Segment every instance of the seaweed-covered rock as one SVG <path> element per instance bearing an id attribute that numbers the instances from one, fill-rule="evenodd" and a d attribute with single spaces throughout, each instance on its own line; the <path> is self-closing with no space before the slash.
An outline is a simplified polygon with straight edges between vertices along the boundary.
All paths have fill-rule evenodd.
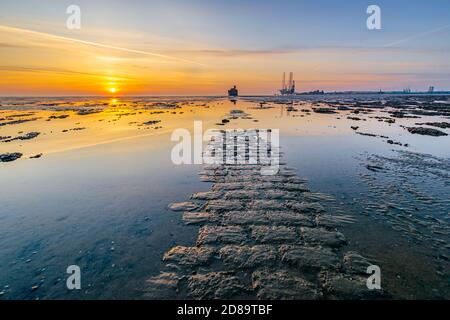
<path id="1" fill-rule="evenodd" d="M 23 154 L 21 153 L 15 152 L 17 153 L 10 153 L 0 154 L 0 162 L 11 162 L 16 160 L 22 157 Z"/>
<path id="2" fill-rule="evenodd" d="M 274 225 L 278 225 L 282 224 L 286 225 L 305 226 L 310 226 L 310 227 L 314 226 L 314 223 L 310 217 L 304 214 L 287 211 L 274 211 L 267 214 L 269 222 Z"/>
<path id="3" fill-rule="evenodd" d="M 269 189 L 271 190 L 266 190 L 261 193 L 261 197 L 265 199 L 290 200 L 294 200 L 299 198 L 299 197 L 298 193 L 288 191 L 279 189 Z"/>
<path id="4" fill-rule="evenodd" d="M 307 192 L 310 190 L 302 183 L 285 183 L 277 186 L 280 190 L 292 191 L 299 192 Z"/>
<path id="5" fill-rule="evenodd" d="M 222 247 L 219 251 L 220 257 L 225 264 L 233 268 L 241 269 L 244 268 L 255 268 L 259 266 L 267 266 L 273 263 L 277 259 L 278 255 L 278 248 L 274 246 L 266 245 L 245 246 L 227 245 L 229 246 Z"/>
<path id="6" fill-rule="evenodd" d="M 17 140 L 30 140 L 35 138 L 40 135 L 40 132 L 30 132 L 23 135 L 12 138 L 13 137 L 0 137 L 0 141 L 5 142 L 11 142 Z M 2 139 L 3 138 L 5 139 Z"/>
<path id="7" fill-rule="evenodd" d="M 191 211 L 195 210 L 199 208 L 199 205 L 195 203 L 191 202 L 180 202 L 178 203 L 173 203 L 169 205 L 169 209 L 173 211 Z"/>
<path id="8" fill-rule="evenodd" d="M 282 245 L 280 248 L 280 253 L 282 257 L 282 261 L 302 268 L 311 269 L 309 268 L 318 269 L 322 268 L 331 269 L 337 269 L 340 265 L 338 257 L 333 251 L 327 248 L 317 247 L 311 247 L 295 245 Z"/>
<path id="9" fill-rule="evenodd" d="M 30 132 L 22 136 L 17 137 L 18 140 L 28 140 L 33 139 L 39 136 L 40 134 L 40 132 Z"/>
<path id="10" fill-rule="evenodd" d="M 212 200 L 217 199 L 221 197 L 222 193 L 220 192 L 208 191 L 210 192 L 200 192 L 194 193 L 191 197 L 192 199 L 199 200 Z"/>
<path id="11" fill-rule="evenodd" d="M 313 108 L 313 110 L 315 113 L 328 114 L 333 114 L 337 113 L 335 109 L 331 108 L 323 107 L 319 107 L 321 108 Z"/>
<path id="12" fill-rule="evenodd" d="M 295 228 L 291 227 L 281 226 L 253 226 L 252 229 L 252 237 L 261 243 L 293 243 L 299 241 L 300 238 Z"/>
<path id="13" fill-rule="evenodd" d="M 216 222 L 218 219 L 216 215 L 212 213 L 208 212 L 184 212 L 183 217 L 183 222 L 188 225 L 195 224 L 200 224 Z"/>
<path id="14" fill-rule="evenodd" d="M 346 271 L 351 273 L 360 274 L 367 274 L 367 269 L 372 263 L 368 262 L 370 261 L 358 253 L 356 252 L 350 251 L 346 253 L 345 252 L 343 259 L 343 264 Z"/>
<path id="15" fill-rule="evenodd" d="M 325 210 L 321 204 L 314 202 L 301 202 L 291 201 L 286 203 L 286 206 L 291 209 L 297 212 L 302 213 L 306 213 L 315 214 L 320 213 L 325 211 Z"/>
<path id="16" fill-rule="evenodd" d="M 178 291 L 178 287 L 180 278 L 176 273 L 166 272 L 162 272 L 161 274 L 150 279 L 146 281 L 145 297 L 151 299 L 173 299 L 176 295 Z"/>
<path id="17" fill-rule="evenodd" d="M 367 286 L 367 276 L 338 274 L 331 272 L 325 272 L 320 275 L 323 287 L 328 299 L 360 300 L 382 298 L 386 296 L 385 291 L 376 289 L 370 290 Z"/>
<path id="18" fill-rule="evenodd" d="M 267 224 L 269 220 L 267 214 L 263 211 L 258 211 L 245 210 L 241 211 L 231 211 L 223 214 L 223 223 L 227 224 L 244 225 L 250 225 Z"/>
<path id="19" fill-rule="evenodd" d="M 257 198 L 259 193 L 258 191 L 254 190 L 234 190 L 232 191 L 227 191 L 224 195 L 224 199 L 244 199 Z"/>
<path id="20" fill-rule="evenodd" d="M 33 156 L 28 157 L 31 159 L 38 159 L 42 157 L 43 155 L 44 154 L 40 153 Z"/>
<path id="21" fill-rule="evenodd" d="M 224 211 L 233 210 L 237 211 L 239 210 L 243 210 L 244 208 L 243 204 L 239 201 L 235 200 L 223 200 L 219 199 L 221 200 L 214 200 L 208 201 L 205 205 L 205 210 L 208 211 Z"/>
<path id="22" fill-rule="evenodd" d="M 302 240 L 308 244 L 321 245 L 333 247 L 339 247 L 345 244 L 346 240 L 343 234 L 339 232 L 333 231 L 329 231 L 325 229 L 321 228 L 314 228 L 302 227 L 301 230 Z"/>
<path id="23" fill-rule="evenodd" d="M 157 124 L 161 122 L 160 120 L 149 120 L 151 121 L 144 122 L 143 125 L 147 125 L 149 126 Z"/>
<path id="24" fill-rule="evenodd" d="M 244 243 L 247 239 L 244 229 L 238 226 L 204 226 L 200 229 L 197 241 L 197 245 L 212 244 L 239 244 Z"/>
<path id="25" fill-rule="evenodd" d="M 449 129 L 450 127 L 450 123 L 448 122 L 428 122 L 424 123 L 416 123 L 416 125 L 426 125 L 436 127 L 443 129 Z"/>
<path id="26" fill-rule="evenodd" d="M 195 299 L 230 299 L 239 295 L 247 289 L 242 285 L 242 281 L 237 277 L 230 273 L 224 272 L 211 272 L 204 274 L 198 274 L 191 276 L 188 280 L 188 290 L 191 297 Z"/>
<path id="27" fill-rule="evenodd" d="M 440 136 L 445 136 L 449 135 L 439 130 L 430 128 L 420 127 L 408 127 L 407 129 L 410 133 L 415 134 L 433 136 L 437 137 Z"/>
<path id="28" fill-rule="evenodd" d="M 190 247 L 176 246 L 166 252 L 162 260 L 169 263 L 174 263 L 183 266 L 195 266 L 208 264 L 212 259 L 216 251 L 213 248 L 205 246 L 199 247 Z"/>
<path id="29" fill-rule="evenodd" d="M 322 295 L 315 285 L 304 279 L 290 272 L 282 270 L 278 271 L 257 271 L 252 274 L 252 285 L 255 290 L 257 290 L 257 296 L 259 299 L 282 300 L 315 300 L 320 299 Z"/>
<path id="30" fill-rule="evenodd" d="M 258 200 L 254 200 L 250 203 L 247 206 L 253 210 L 261 211 L 266 210 L 285 210 L 287 206 L 283 203 L 275 200 L 265 200 L 262 199 Z"/>

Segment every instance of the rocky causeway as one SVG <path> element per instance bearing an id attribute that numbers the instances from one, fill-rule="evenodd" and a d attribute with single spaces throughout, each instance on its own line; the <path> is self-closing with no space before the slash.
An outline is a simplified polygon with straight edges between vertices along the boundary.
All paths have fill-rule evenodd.
<path id="1" fill-rule="evenodd" d="M 197 241 L 190 246 L 174 246 L 163 255 L 164 267 L 160 274 L 148 280 L 144 297 L 152 299 L 311 299 L 370 299 L 387 297 L 388 293 L 381 290 L 369 290 L 366 284 L 368 276 L 366 268 L 374 263 L 357 252 L 346 250 L 347 241 L 345 235 L 338 230 L 341 225 L 354 222 L 352 217 L 325 211 L 320 201 L 327 201 L 327 196 L 310 192 L 305 183 L 292 169 L 282 165 L 275 175 L 261 175 L 262 164 L 241 164 L 236 157 L 234 163 L 208 165 L 200 173 L 201 181 L 213 182 L 210 191 L 192 194 L 190 201 L 170 204 L 169 209 L 183 212 L 183 223 L 199 227 Z M 249 142 L 244 140 L 236 148 L 250 149 Z M 226 145 L 212 141 L 216 148 L 226 149 Z"/>

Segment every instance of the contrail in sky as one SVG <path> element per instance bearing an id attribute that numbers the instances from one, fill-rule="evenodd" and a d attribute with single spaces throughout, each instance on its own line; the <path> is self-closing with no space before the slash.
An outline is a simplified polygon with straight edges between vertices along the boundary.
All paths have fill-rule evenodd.
<path id="1" fill-rule="evenodd" d="M 435 29 L 413 35 L 404 39 L 399 40 L 394 42 L 387 45 L 384 46 L 386 47 L 391 47 L 408 41 L 417 38 L 431 34 L 444 30 L 450 28 L 450 23 L 449 25 L 445 25 Z"/>
<path id="2" fill-rule="evenodd" d="M 131 53 L 161 58 L 163 59 L 176 61 L 203 66 L 207 65 L 197 62 L 180 58 L 146 51 L 130 49 L 96 42 L 89 41 L 68 37 L 51 34 L 27 29 L 13 27 L 2 25 L 0 25 L 0 30 L 4 30 L 12 32 L 16 32 L 25 33 L 31 34 L 43 37 L 51 38 L 56 40 L 72 42 L 92 46 L 114 50 Z"/>

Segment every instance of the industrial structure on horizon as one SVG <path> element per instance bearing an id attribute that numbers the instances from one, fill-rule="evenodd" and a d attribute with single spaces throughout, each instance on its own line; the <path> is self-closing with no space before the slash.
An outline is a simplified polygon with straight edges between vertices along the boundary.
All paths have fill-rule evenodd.
<path id="1" fill-rule="evenodd" d="M 280 90 L 279 90 L 281 95 L 292 95 L 296 94 L 295 91 L 295 81 L 293 78 L 293 72 L 290 72 L 289 76 L 289 80 L 287 84 L 286 83 L 286 74 L 287 73 L 283 72 L 282 86 Z"/>

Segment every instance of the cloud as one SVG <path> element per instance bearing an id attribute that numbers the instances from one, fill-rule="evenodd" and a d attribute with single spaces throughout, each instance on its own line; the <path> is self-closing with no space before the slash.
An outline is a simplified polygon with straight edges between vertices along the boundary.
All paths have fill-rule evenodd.
<path id="1" fill-rule="evenodd" d="M 0 71 L 9 72 L 17 72 L 40 73 L 51 73 L 55 74 L 76 75 L 82 75 L 94 77 L 100 77 L 104 78 L 109 76 L 106 75 L 85 72 L 75 71 L 67 69 L 54 67 L 31 67 L 11 66 L 0 66 Z M 120 78 L 114 77 L 118 80 L 130 80 L 125 78 Z"/>
<path id="2" fill-rule="evenodd" d="M 198 55 L 221 57 L 237 57 L 244 56 L 265 55 L 275 55 L 296 53 L 296 50 L 276 49 L 249 50 L 243 49 L 200 49 L 196 50 L 195 48 L 191 50 L 177 50 L 176 52 L 180 53 Z"/>
<path id="3" fill-rule="evenodd" d="M 26 46 L 19 45 L 7 43 L 1 43 L 0 41 L 0 48 L 26 48 Z"/>
<path id="4" fill-rule="evenodd" d="M 248 49 L 216 49 L 212 48 L 208 49 L 199 49 L 171 50 L 172 53 L 184 54 L 190 56 L 222 58 L 234 58 L 252 56 L 271 56 L 292 55 L 305 53 L 324 54 L 332 55 L 339 53 L 366 54 L 372 54 L 385 53 L 400 54 L 405 52 L 415 54 L 444 53 L 448 53 L 450 49 L 414 49 L 403 47 L 397 47 L 383 46 L 379 47 L 371 46 L 367 47 L 355 46 L 316 46 L 312 47 L 304 46 L 299 47 L 291 46 L 290 47 L 270 48 L 256 49 L 252 50 Z"/>
<path id="5" fill-rule="evenodd" d="M 198 62 L 163 54 L 140 50 L 131 49 L 123 47 L 115 46 L 97 42 L 81 40 L 82 39 L 73 38 L 46 33 L 32 30 L 0 25 L 0 29 L 8 32 L 19 33 L 24 33 L 33 35 L 39 37 L 52 38 L 50 39 L 69 42 L 81 44 L 91 46 L 109 49 L 119 51 L 141 55 L 151 56 L 167 60 L 169 60 L 204 66 L 206 66 Z"/>

